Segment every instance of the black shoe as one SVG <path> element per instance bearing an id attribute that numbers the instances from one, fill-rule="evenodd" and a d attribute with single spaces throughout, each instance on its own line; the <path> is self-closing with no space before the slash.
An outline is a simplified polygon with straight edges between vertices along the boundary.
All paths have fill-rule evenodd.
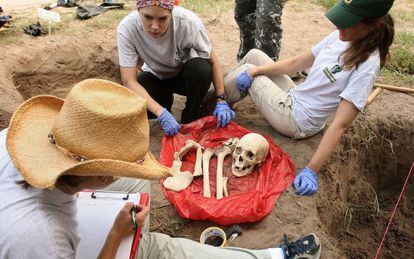
<path id="1" fill-rule="evenodd" d="M 280 246 L 284 251 L 287 259 L 319 259 L 321 252 L 321 246 L 320 241 L 317 235 L 312 233 L 301 238 L 294 242 L 289 243 L 286 234 L 284 234 L 284 244 L 280 245 Z"/>

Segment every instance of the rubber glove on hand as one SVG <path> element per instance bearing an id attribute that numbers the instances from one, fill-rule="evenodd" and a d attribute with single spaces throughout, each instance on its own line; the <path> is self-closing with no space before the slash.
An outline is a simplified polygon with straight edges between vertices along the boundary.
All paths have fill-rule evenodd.
<path id="1" fill-rule="evenodd" d="M 213 113 L 217 118 L 217 127 L 223 127 L 227 125 L 231 120 L 235 118 L 235 112 L 228 106 L 227 102 L 223 101 L 219 102 L 217 102 L 215 109 Z"/>
<path id="2" fill-rule="evenodd" d="M 160 122 L 161 125 L 165 134 L 168 136 L 173 136 L 177 134 L 180 128 L 180 126 L 173 116 L 168 110 L 164 108 L 162 111 L 161 115 L 157 118 L 157 121 Z"/>
<path id="3" fill-rule="evenodd" d="M 305 166 L 295 178 L 294 183 L 294 187 L 296 190 L 296 194 L 301 195 L 311 195 L 317 192 L 318 188 L 318 179 L 317 175 L 313 170 L 306 166 Z"/>
<path id="4" fill-rule="evenodd" d="M 240 91 L 245 92 L 249 89 L 253 80 L 253 77 L 248 74 L 247 70 L 246 68 L 237 78 L 236 83 L 237 87 Z"/>

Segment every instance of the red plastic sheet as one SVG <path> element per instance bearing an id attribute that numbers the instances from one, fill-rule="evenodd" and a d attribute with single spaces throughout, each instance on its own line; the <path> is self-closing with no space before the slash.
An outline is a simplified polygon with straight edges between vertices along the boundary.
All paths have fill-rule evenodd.
<path id="1" fill-rule="evenodd" d="M 173 205 L 181 217 L 196 220 L 209 220 L 222 225 L 228 225 L 238 223 L 259 221 L 271 211 L 281 193 L 292 184 L 294 177 L 294 165 L 289 156 L 282 151 L 280 147 L 275 144 L 269 136 L 263 136 L 269 141 L 270 151 L 265 162 L 260 167 L 256 167 L 250 175 L 242 177 L 235 177 L 231 172 L 232 155 L 227 155 L 224 164 L 224 173 L 228 172 L 229 178 L 227 187 L 229 196 L 219 200 L 215 200 L 216 188 L 215 181 L 217 160 L 214 156 L 210 161 L 210 186 L 212 198 L 203 198 L 203 177 L 195 178 L 188 188 L 179 192 L 168 190 L 162 185 L 162 189 L 165 196 Z M 173 154 L 183 146 L 188 139 L 192 139 L 204 147 L 214 148 L 221 146 L 223 142 L 232 137 L 240 138 L 250 131 L 232 122 L 225 128 L 216 128 L 216 117 L 208 116 L 186 125 L 182 125 L 180 133 L 173 137 L 163 137 L 160 158 L 161 163 L 167 166 L 171 166 L 173 161 Z M 193 172 L 196 158 L 196 149 L 192 149 L 183 159 L 181 170 Z"/>

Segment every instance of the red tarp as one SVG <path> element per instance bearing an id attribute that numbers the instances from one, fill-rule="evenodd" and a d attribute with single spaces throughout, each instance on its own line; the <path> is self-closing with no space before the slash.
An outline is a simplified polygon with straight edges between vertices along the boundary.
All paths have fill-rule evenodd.
<path id="1" fill-rule="evenodd" d="M 203 177 L 195 178 L 188 188 L 179 192 L 168 190 L 162 186 L 163 193 L 173 205 L 181 217 L 197 220 L 209 220 L 222 225 L 228 225 L 238 223 L 259 221 L 271 211 L 281 193 L 292 184 L 294 177 L 294 165 L 289 156 L 282 151 L 280 147 L 276 145 L 270 137 L 264 136 L 270 144 L 270 150 L 266 160 L 260 167 L 256 167 L 250 175 L 238 178 L 231 174 L 231 168 L 232 158 L 231 154 L 226 157 L 224 164 L 224 173 L 229 172 L 229 178 L 227 186 L 229 196 L 219 200 L 215 200 L 216 188 L 215 181 L 217 160 L 214 156 L 210 161 L 210 186 L 212 198 L 203 198 Z M 186 140 L 191 139 L 203 146 L 213 148 L 221 146 L 223 142 L 232 137 L 240 137 L 252 132 L 232 122 L 225 128 L 216 128 L 216 117 L 208 116 L 181 127 L 180 133 L 173 137 L 163 137 L 160 158 L 161 164 L 171 167 L 173 159 L 173 154 L 185 145 Z M 181 171 L 188 171 L 193 172 L 196 158 L 196 148 L 184 156 Z"/>

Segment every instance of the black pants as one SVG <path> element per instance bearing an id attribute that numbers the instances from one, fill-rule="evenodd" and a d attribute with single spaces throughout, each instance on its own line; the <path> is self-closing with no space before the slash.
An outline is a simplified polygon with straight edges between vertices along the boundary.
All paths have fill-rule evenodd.
<path id="1" fill-rule="evenodd" d="M 143 72 L 138 75 L 137 80 L 147 91 L 151 97 L 161 105 L 171 112 L 171 108 L 173 103 L 173 93 L 185 96 L 187 98 L 184 109 L 182 112 L 181 123 L 188 123 L 197 119 L 201 116 L 200 111 L 200 107 L 203 99 L 207 92 L 212 81 L 212 67 L 210 63 L 207 59 L 197 58 L 193 58 L 186 63 L 179 75 L 173 78 L 161 80 L 150 72 Z M 154 114 L 148 111 L 148 118 L 150 119 L 157 118 Z"/>

